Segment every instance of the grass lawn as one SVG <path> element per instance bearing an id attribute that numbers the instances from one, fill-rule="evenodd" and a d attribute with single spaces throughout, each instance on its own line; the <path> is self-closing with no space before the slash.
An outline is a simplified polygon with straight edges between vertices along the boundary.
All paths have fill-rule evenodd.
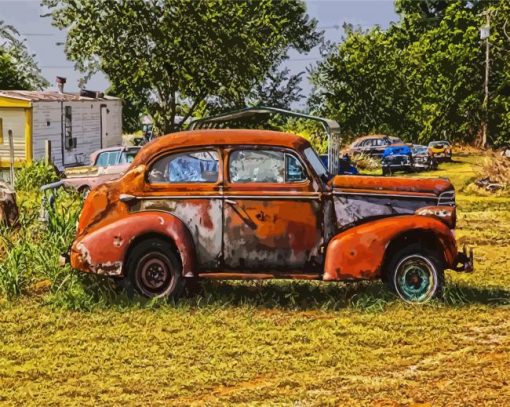
<path id="1" fill-rule="evenodd" d="M 207 283 L 204 296 L 182 301 L 177 306 L 116 300 L 110 305 L 100 305 L 89 311 L 74 311 L 48 302 L 48 294 L 34 290 L 14 301 L 0 300 L 0 404 L 11 405 L 233 405 L 285 405 L 308 406 L 340 405 L 399 406 L 474 405 L 510 406 L 510 197 L 467 197 L 461 191 L 475 173 L 480 156 L 464 156 L 424 176 L 449 176 L 456 186 L 459 217 L 457 235 L 459 241 L 475 248 L 476 270 L 473 274 L 448 273 L 446 301 L 419 306 L 406 305 L 396 300 L 378 283 L 339 284 L 333 283 L 295 282 Z"/>

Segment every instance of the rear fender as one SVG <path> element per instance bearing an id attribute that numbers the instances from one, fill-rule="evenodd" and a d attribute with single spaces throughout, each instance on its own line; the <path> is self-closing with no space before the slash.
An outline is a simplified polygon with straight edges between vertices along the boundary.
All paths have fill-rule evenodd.
<path id="1" fill-rule="evenodd" d="M 423 232 L 434 234 L 441 248 L 446 267 L 451 268 L 454 264 L 457 253 L 455 240 L 449 228 L 441 221 L 433 217 L 414 215 L 404 215 L 391 217 L 369 222 L 349 229 L 338 234 L 330 241 L 327 248 L 323 280 L 372 279 L 379 277 L 385 260 L 385 253 L 391 242 L 407 233 L 411 232 L 416 236 Z"/>
<path id="2" fill-rule="evenodd" d="M 148 211 L 131 214 L 85 235 L 74 242 L 71 251 L 71 265 L 75 268 L 86 272 L 114 276 L 122 276 L 124 272 L 124 265 L 128 252 L 134 241 L 149 235 L 159 235 L 170 239 L 175 245 L 181 257 L 183 275 L 192 275 L 195 271 L 195 252 L 192 238 L 190 232 L 182 221 L 176 217 L 168 213 L 153 211 Z"/>

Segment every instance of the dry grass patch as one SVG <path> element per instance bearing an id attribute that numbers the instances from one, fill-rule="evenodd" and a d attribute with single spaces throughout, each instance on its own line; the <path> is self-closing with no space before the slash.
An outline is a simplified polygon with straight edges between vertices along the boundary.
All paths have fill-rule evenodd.
<path id="1" fill-rule="evenodd" d="M 175 305 L 108 296 L 97 280 L 77 280 L 61 292 L 49 291 L 33 296 L 32 289 L 15 301 L 0 300 L 0 405 L 205 405 L 212 406 L 235 405 L 263 406 L 271 405 L 322 406 L 326 405 L 421 406 L 510 405 L 510 274 L 507 269 L 510 262 L 510 198 L 465 196 L 461 191 L 458 196 L 459 212 L 458 238 L 475 247 L 476 271 L 472 275 L 449 272 L 445 301 L 421 306 L 400 304 L 380 283 L 334 284 L 307 282 L 214 282 L 206 285 L 204 296 L 184 300 Z M 424 176 L 450 176 L 459 191 L 475 174 L 479 157 L 469 155 Z M 85 304 L 79 300 L 84 291 L 97 293 Z"/>

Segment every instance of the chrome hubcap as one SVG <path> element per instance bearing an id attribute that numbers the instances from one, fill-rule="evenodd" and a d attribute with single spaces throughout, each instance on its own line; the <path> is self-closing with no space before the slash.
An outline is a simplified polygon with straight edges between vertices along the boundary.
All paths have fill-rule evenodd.
<path id="1" fill-rule="evenodd" d="M 139 281 L 141 289 L 151 295 L 158 295 L 164 293 L 169 286 L 172 278 L 170 267 L 166 258 L 156 253 L 151 253 L 141 259 L 139 266 Z"/>
<path id="2" fill-rule="evenodd" d="M 434 295 L 437 285 L 437 281 L 435 269 L 432 263 L 425 257 L 418 255 L 413 255 L 403 259 L 398 265 L 395 275 L 395 286 L 401 298 L 406 301 L 415 303 L 428 301 Z"/>

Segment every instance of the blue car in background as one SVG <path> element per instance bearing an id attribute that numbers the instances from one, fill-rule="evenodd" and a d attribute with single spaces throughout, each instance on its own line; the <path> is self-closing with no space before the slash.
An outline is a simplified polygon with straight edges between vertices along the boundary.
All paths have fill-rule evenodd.
<path id="1" fill-rule="evenodd" d="M 383 175 L 389 175 L 397 171 L 403 171 L 408 172 L 413 170 L 413 161 L 412 150 L 410 146 L 404 145 L 397 145 L 385 148 L 381 161 Z"/>

